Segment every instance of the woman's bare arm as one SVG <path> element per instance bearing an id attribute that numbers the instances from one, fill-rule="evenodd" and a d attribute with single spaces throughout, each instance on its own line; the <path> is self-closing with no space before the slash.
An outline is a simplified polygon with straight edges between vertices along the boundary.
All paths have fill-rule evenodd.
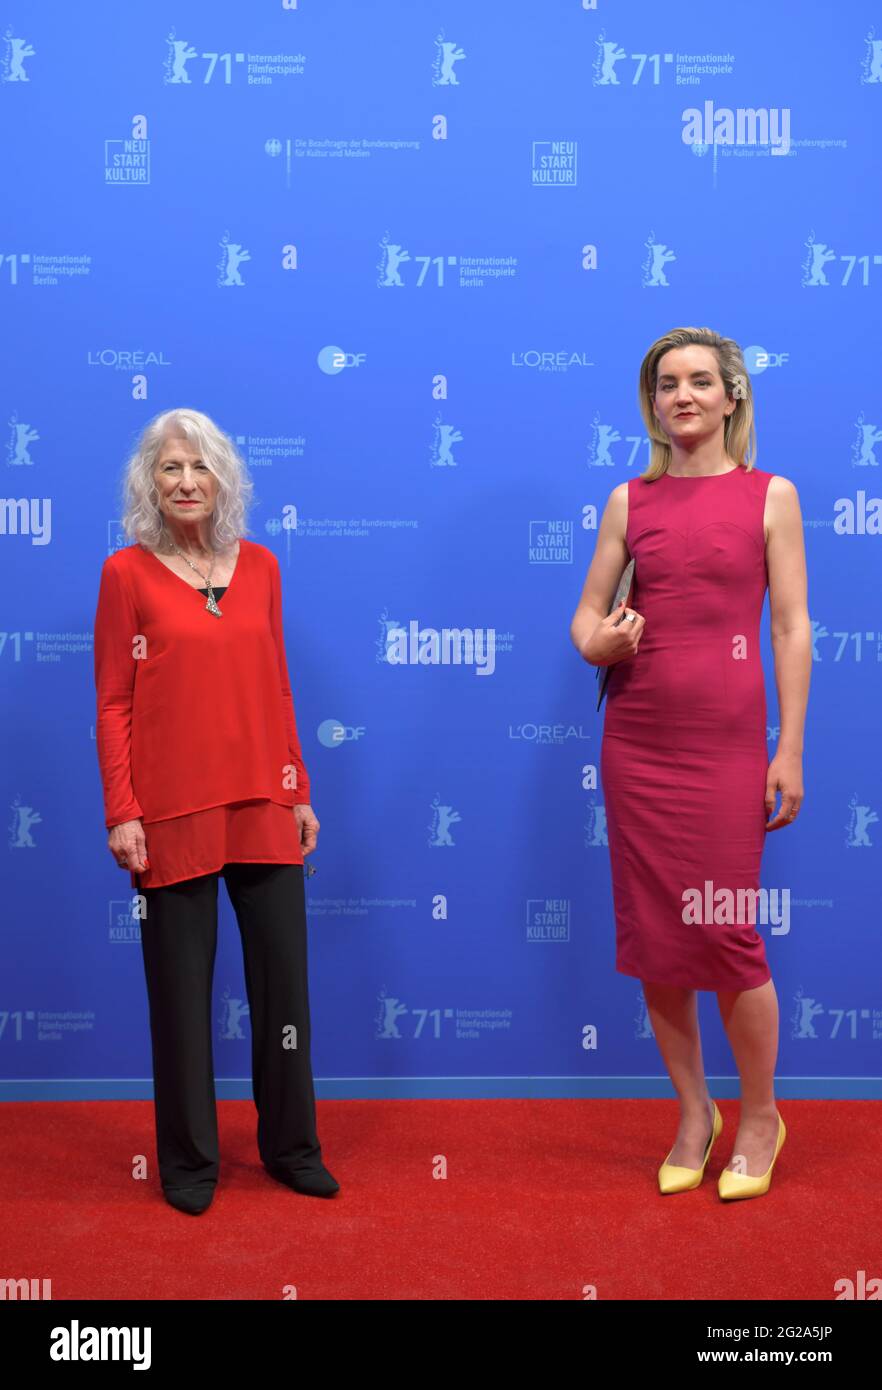
<path id="1" fill-rule="evenodd" d="M 626 482 L 615 487 L 610 494 L 599 527 L 596 546 L 586 577 L 581 597 L 571 624 L 570 633 L 573 642 L 584 658 L 586 647 L 594 631 L 607 615 L 621 573 L 630 558 L 625 539 L 628 507 L 628 486 Z"/>
<path id="2" fill-rule="evenodd" d="M 789 480 L 776 475 L 769 482 L 766 513 L 768 536 L 766 550 L 769 585 L 771 640 L 773 645 L 780 717 L 779 750 L 802 754 L 804 731 L 812 658 L 811 627 L 807 605 L 807 578 L 803 526 L 797 490 Z"/>
<path id="3" fill-rule="evenodd" d="M 791 482 L 777 475 L 769 482 L 765 510 L 768 535 L 766 550 L 769 589 L 771 630 L 780 718 L 780 730 L 777 752 L 769 765 L 765 798 L 768 817 L 766 829 L 772 831 L 791 823 L 799 810 L 804 795 L 802 765 L 804 728 L 812 659 L 811 626 L 807 606 L 807 582 L 803 527 L 797 491 Z M 780 790 L 782 803 L 774 814 L 775 797 Z"/>

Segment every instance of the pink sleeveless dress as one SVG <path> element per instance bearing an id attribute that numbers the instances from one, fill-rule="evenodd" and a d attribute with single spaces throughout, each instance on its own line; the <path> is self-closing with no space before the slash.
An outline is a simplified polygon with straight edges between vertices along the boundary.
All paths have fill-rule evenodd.
<path id="1" fill-rule="evenodd" d="M 636 561 L 632 607 L 646 619 L 637 655 L 612 667 L 606 701 L 601 763 L 616 923 L 616 969 L 651 982 L 704 990 L 755 989 L 770 979 L 758 907 L 752 924 L 743 893 L 739 911 L 737 889 L 758 889 L 767 815 L 764 800 L 768 763 L 765 686 L 760 651 L 760 620 L 767 584 L 763 514 L 771 473 L 737 467 L 728 473 L 695 479 L 666 475 L 650 483 L 636 477 L 628 482 L 627 548 Z"/>

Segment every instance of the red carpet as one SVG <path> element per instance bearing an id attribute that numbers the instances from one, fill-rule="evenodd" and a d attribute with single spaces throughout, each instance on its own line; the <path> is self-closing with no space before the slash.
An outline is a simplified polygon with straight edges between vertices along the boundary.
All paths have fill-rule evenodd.
<path id="1" fill-rule="evenodd" d="M 7 1103 L 0 1105 L 0 1278 L 52 1278 L 52 1299 L 200 1299 L 279 1300 L 290 1284 L 301 1299 L 581 1300 L 584 1286 L 595 1285 L 598 1299 L 832 1300 L 838 1279 L 882 1276 L 882 1193 L 879 1179 L 882 1109 L 876 1102 L 781 1101 L 788 1137 L 766 1197 L 724 1205 L 717 1196 L 715 1180 L 729 1158 L 737 1124 L 738 1102 L 720 1101 L 725 1126 L 700 1189 L 663 1198 L 656 1190 L 656 1171 L 673 1141 L 679 1110 L 674 1100 L 320 1101 L 317 1107 L 324 1160 L 342 1186 L 328 1201 L 302 1196 L 272 1181 L 259 1164 L 255 1141 L 256 1113 L 250 1102 L 219 1102 L 221 1174 L 213 1205 L 199 1218 L 179 1213 L 164 1202 L 156 1176 L 152 1102 Z M 133 1156 L 147 1155 L 148 1180 L 132 1180 Z M 447 1159 L 447 1180 L 432 1177 L 437 1154 Z"/>

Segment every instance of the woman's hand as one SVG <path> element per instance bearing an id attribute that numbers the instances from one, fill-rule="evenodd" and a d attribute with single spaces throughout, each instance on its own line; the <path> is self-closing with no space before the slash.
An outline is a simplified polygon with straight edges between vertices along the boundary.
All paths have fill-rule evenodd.
<path id="1" fill-rule="evenodd" d="M 636 653 L 646 620 L 633 609 L 626 607 L 624 598 L 618 607 L 598 624 L 582 650 L 582 656 L 590 664 L 600 667 L 613 665 L 632 656 Z"/>
<path id="2" fill-rule="evenodd" d="M 798 811 L 804 797 L 802 762 L 800 754 L 790 754 L 779 751 L 768 765 L 765 799 L 766 812 L 769 819 L 765 827 L 767 831 L 772 831 L 792 823 Z M 777 790 L 781 791 L 781 806 L 772 820 Z"/>
<path id="3" fill-rule="evenodd" d="M 304 858 L 316 848 L 318 831 L 321 826 L 310 805 L 295 804 L 293 808 L 296 819 L 298 823 L 302 851 Z"/>
<path id="4" fill-rule="evenodd" d="M 119 866 L 137 873 L 142 872 L 150 866 L 147 856 L 145 835 L 141 821 L 136 819 L 121 823 L 111 828 L 107 845 Z"/>

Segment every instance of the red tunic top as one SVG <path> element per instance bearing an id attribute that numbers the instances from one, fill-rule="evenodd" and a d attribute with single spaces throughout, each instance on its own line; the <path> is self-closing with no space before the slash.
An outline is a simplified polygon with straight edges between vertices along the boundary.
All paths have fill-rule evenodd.
<path id="1" fill-rule="evenodd" d="M 294 804 L 309 804 L 310 788 L 298 738 L 283 638 L 280 567 L 273 552 L 242 537 L 235 570 L 219 603 L 223 617 L 214 617 L 206 608 L 206 597 L 139 543 L 108 556 L 102 569 L 94 632 L 98 756 L 103 786 L 106 827 L 139 818 L 144 826 L 150 869 L 131 875 L 133 888 L 155 887 L 219 870 L 226 862 L 303 863 Z"/>

